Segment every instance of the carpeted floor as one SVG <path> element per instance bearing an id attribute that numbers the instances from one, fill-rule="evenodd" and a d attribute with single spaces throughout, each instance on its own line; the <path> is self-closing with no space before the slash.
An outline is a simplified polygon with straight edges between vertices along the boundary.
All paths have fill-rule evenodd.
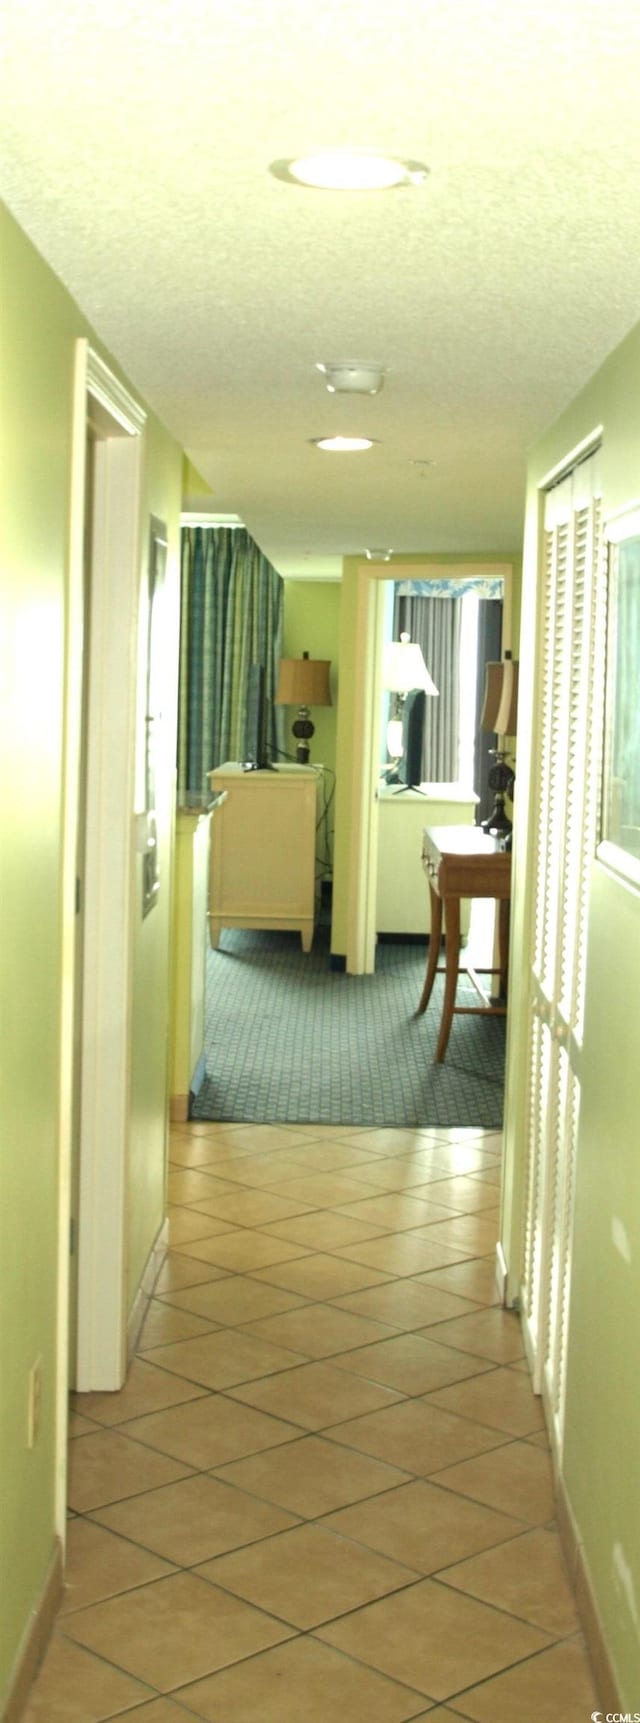
<path id="1" fill-rule="evenodd" d="M 437 1065 L 434 1060 L 445 978 L 438 975 L 428 1010 L 420 1019 L 414 1015 L 425 975 L 426 945 L 379 941 L 375 976 L 350 976 L 329 970 L 329 927 L 319 925 L 311 954 L 303 955 L 297 934 L 225 930 L 219 950 L 208 955 L 206 1039 L 206 1077 L 192 1106 L 193 1119 L 234 1121 L 502 1128 L 505 1022 L 501 1017 L 454 1016 L 446 1061 Z M 469 983 L 460 983 L 459 1003 L 478 1002 Z"/>

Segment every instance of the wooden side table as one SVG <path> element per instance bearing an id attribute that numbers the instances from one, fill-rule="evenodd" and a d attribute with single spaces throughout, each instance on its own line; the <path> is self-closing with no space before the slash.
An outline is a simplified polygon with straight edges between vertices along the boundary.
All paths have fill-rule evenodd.
<path id="1" fill-rule="evenodd" d="M 478 974 L 501 974 L 501 992 L 505 997 L 508 960 L 509 905 L 511 887 L 511 855 L 499 847 L 499 842 L 476 827 L 452 826 L 423 829 L 422 859 L 429 886 L 431 905 L 431 930 L 426 978 L 416 1015 L 423 1015 L 430 998 L 436 973 L 440 972 L 438 963 L 443 907 L 445 932 L 445 991 L 436 1058 L 439 1063 L 445 1059 L 453 1015 L 486 1013 L 505 1015 L 506 1004 L 492 1004 L 478 980 Z M 496 899 L 499 905 L 498 932 L 499 968 L 475 970 L 470 966 L 460 966 L 460 900 L 465 897 L 486 897 Z M 484 1003 L 479 1006 L 459 1006 L 455 1004 L 458 976 L 461 972 L 468 975 Z"/>

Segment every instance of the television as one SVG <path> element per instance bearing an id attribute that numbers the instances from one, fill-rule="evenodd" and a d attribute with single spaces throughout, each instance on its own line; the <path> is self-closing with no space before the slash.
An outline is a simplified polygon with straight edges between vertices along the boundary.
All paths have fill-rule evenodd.
<path id="1" fill-rule="evenodd" d="M 243 766 L 245 770 L 274 770 L 268 757 L 267 728 L 267 705 L 265 687 L 265 670 L 262 664 L 251 664 L 248 674 Z"/>
<path id="2" fill-rule="evenodd" d="M 397 774 L 400 789 L 419 788 L 422 781 L 422 767 L 426 714 L 427 695 L 424 689 L 418 688 L 409 691 L 405 698 L 402 717 L 403 737 L 402 754 L 398 763 Z"/>

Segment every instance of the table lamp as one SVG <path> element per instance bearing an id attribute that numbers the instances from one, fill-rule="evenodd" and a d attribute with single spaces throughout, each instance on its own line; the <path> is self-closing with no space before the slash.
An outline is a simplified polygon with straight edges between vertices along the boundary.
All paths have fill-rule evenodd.
<path id="1" fill-rule="evenodd" d="M 438 691 L 427 669 L 421 648 L 417 643 L 412 643 L 408 633 L 402 631 L 399 641 L 390 641 L 384 646 L 382 687 L 392 695 L 391 712 L 386 734 L 387 750 L 392 761 L 398 762 L 403 752 L 403 707 L 408 693 L 415 688 L 423 689 L 427 694 L 436 696 Z"/>
<path id="2" fill-rule="evenodd" d="M 518 679 L 519 666 L 508 651 L 503 661 L 486 663 L 484 699 L 480 727 L 483 731 L 495 733 L 497 742 L 515 734 L 517 725 Z M 512 800 L 515 775 L 506 750 L 499 746 L 489 751 L 495 756 L 495 764 L 489 769 L 488 784 L 494 795 L 494 806 L 487 819 L 482 822 L 482 830 L 492 835 L 506 836 L 512 832 L 512 824 L 506 812 L 505 801 L 507 794 Z"/>
<path id="3" fill-rule="evenodd" d="M 310 714 L 310 708 L 316 706 L 328 706 L 332 704 L 329 676 L 330 672 L 330 661 L 311 660 L 308 652 L 304 652 L 300 659 L 284 658 L 280 660 L 278 685 L 275 700 L 276 704 L 297 706 L 298 710 L 292 729 L 296 742 L 296 763 L 308 765 L 310 754 L 310 741 L 315 729 Z"/>

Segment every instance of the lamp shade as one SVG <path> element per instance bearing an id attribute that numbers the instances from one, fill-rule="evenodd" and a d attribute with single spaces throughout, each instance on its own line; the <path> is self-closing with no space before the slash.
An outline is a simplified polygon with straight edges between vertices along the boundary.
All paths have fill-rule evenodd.
<path id="1" fill-rule="evenodd" d="M 328 706 L 332 704 L 330 685 L 330 661 L 312 660 L 306 653 L 299 659 L 284 658 L 280 659 L 278 684 L 275 699 L 276 704 L 314 707 L 319 706 Z"/>
<path id="2" fill-rule="evenodd" d="M 427 669 L 420 646 L 416 643 L 412 643 L 407 633 L 401 633 L 399 642 L 391 641 L 384 647 L 383 664 L 383 686 L 385 690 L 405 695 L 411 690 L 418 688 L 430 695 L 437 696 L 438 691 Z"/>
<path id="3" fill-rule="evenodd" d="M 485 668 L 485 684 L 483 708 L 480 723 L 480 729 L 501 735 L 512 736 L 517 732 L 518 677 L 519 665 L 508 656 L 502 662 L 488 662 Z"/>

